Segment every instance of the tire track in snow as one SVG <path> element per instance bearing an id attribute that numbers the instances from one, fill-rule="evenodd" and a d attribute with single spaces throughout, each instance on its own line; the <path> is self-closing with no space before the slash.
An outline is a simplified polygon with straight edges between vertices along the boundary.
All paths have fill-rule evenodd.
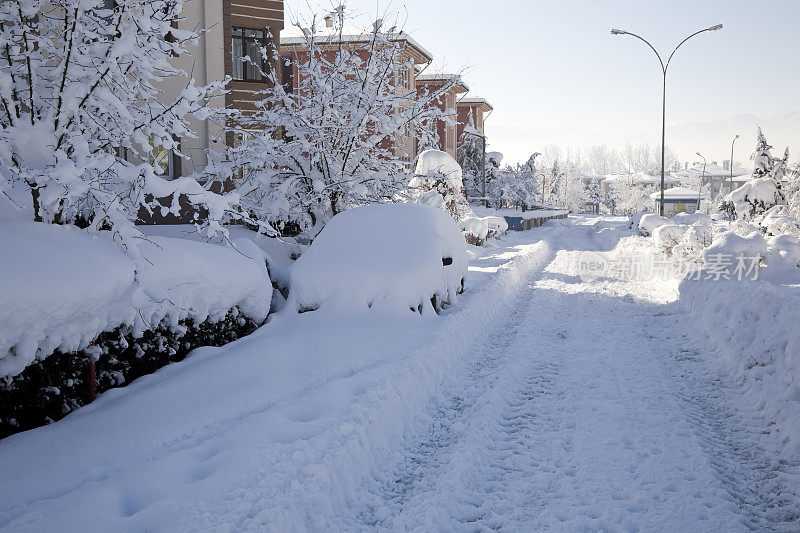
<path id="1" fill-rule="evenodd" d="M 740 510 L 743 524 L 752 530 L 800 531 L 800 492 L 798 488 L 800 477 L 800 461 L 781 453 L 767 423 L 759 413 L 736 407 L 741 393 L 737 386 L 724 376 L 714 373 L 709 366 L 704 353 L 713 353 L 713 349 L 700 340 L 684 333 L 690 329 L 678 308 L 672 313 L 657 313 L 657 322 L 644 322 L 643 327 L 648 333 L 651 342 L 666 350 L 665 364 L 674 377 L 676 392 L 697 431 L 698 437 L 719 477 Z"/>
<path id="2" fill-rule="evenodd" d="M 401 454 L 401 458 L 388 476 L 372 489 L 374 505 L 372 509 L 363 509 L 356 513 L 358 520 L 372 527 L 389 527 L 392 521 L 412 499 L 436 490 L 435 483 L 446 469 L 454 448 L 465 436 L 465 426 L 480 407 L 481 399 L 492 387 L 503 384 L 500 378 L 501 369 L 507 365 L 508 350 L 514 342 L 530 307 L 534 287 L 528 282 L 523 290 L 519 291 L 510 307 L 483 340 L 474 347 L 473 353 L 481 355 L 467 368 L 459 372 L 430 408 L 432 413 L 426 422 L 425 429 L 415 436 Z"/>

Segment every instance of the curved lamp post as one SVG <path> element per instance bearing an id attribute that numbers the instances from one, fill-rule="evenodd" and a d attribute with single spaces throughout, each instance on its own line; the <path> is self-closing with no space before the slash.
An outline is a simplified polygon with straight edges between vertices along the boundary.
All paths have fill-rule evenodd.
<path id="1" fill-rule="evenodd" d="M 703 32 L 719 30 L 723 27 L 721 23 L 713 26 L 700 30 L 690 35 L 678 44 L 672 52 L 665 63 L 656 49 L 646 40 L 642 37 L 633 33 L 624 30 L 612 29 L 611 32 L 614 35 L 629 35 L 638 39 L 645 43 L 657 56 L 661 65 L 663 76 L 662 99 L 662 134 L 661 167 L 661 183 L 660 210 L 659 214 L 663 216 L 664 208 L 665 168 L 665 109 L 666 87 L 666 76 L 669 64 L 676 51 L 689 39 Z"/>
<path id="2" fill-rule="evenodd" d="M 701 194 L 703 181 L 705 175 L 706 167 L 706 159 L 701 153 L 697 152 L 695 154 L 702 158 L 704 163 L 703 166 L 703 171 L 701 176 L 701 180 L 699 185 L 697 205 L 697 211 L 701 210 L 700 209 Z"/>

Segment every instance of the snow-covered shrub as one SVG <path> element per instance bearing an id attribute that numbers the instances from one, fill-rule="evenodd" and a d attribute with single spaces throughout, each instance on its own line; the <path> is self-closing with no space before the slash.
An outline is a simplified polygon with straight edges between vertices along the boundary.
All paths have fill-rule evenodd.
<path id="1" fill-rule="evenodd" d="M 470 211 L 466 199 L 462 193 L 463 187 L 461 166 L 448 153 L 437 150 L 426 150 L 419 155 L 415 171 L 415 176 L 410 180 L 408 194 L 412 201 L 429 205 L 445 210 L 456 221 L 468 215 Z"/>
<path id="2" fill-rule="evenodd" d="M 652 236 L 659 250 L 664 253 L 668 254 L 672 254 L 673 248 L 680 243 L 689 227 L 687 226 L 668 223 L 658 226 L 652 230 Z"/>
<path id="3" fill-rule="evenodd" d="M 714 225 L 710 221 L 699 221 L 693 224 L 689 225 L 683 236 L 678 243 L 673 246 L 672 250 L 672 254 L 676 257 L 685 261 L 689 261 L 701 264 L 704 250 L 712 244 L 715 232 Z"/>
<path id="4" fill-rule="evenodd" d="M 443 210 L 425 205 L 411 203 L 373 205 L 351 209 L 334 217 L 295 264 L 291 272 L 291 288 L 288 304 L 299 311 L 330 308 L 354 310 L 371 308 L 426 312 L 456 302 L 466 276 L 468 259 L 464 239 L 455 222 Z"/>
<path id="5" fill-rule="evenodd" d="M 488 228 L 488 237 L 498 237 L 507 233 L 508 229 L 508 224 L 504 217 L 498 216 L 487 216 L 482 218 L 486 221 Z"/>
<path id="6" fill-rule="evenodd" d="M 677 213 L 670 219 L 672 223 L 683 225 L 709 225 L 713 222 L 711 216 L 700 212 L 696 212 L 691 214 L 687 213 Z"/>
<path id="7" fill-rule="evenodd" d="M 235 209 L 236 198 L 213 194 L 188 177 L 167 182 L 155 169 L 157 154 L 179 149 L 179 139 L 195 136 L 187 124 L 187 116 L 206 117 L 208 100 L 221 92 L 223 81 L 202 88 L 172 64 L 174 57 L 184 52 L 187 45 L 197 43 L 201 33 L 177 29 L 183 2 L 167 0 L 132 0 L 109 2 L 102 0 L 13 0 L 0 3 L 0 40 L 4 48 L 0 71 L 0 196 L 12 187 L 28 189 L 33 220 L 86 226 L 95 231 L 108 228 L 135 255 L 137 232 L 132 224 L 141 209 L 157 209 L 177 213 L 179 196 L 205 209 L 212 230 L 222 230 L 218 223 Z M 165 79 L 188 79 L 183 89 L 172 95 L 164 90 Z M 164 208 L 156 199 L 172 196 L 172 205 Z"/>
<path id="8" fill-rule="evenodd" d="M 167 364 L 182 360 L 191 350 L 203 346 L 222 346 L 254 331 L 259 324 L 234 307 L 222 318 L 211 318 L 198 322 L 190 318 L 180 320 L 176 328 L 166 319 L 155 327 L 135 336 L 130 326 L 119 326 L 112 331 L 101 333 L 85 350 L 64 353 L 58 350 L 45 360 L 37 360 L 18 375 L 0 381 L 0 438 L 55 421 L 89 402 L 90 379 L 89 368 L 94 363 L 94 392 L 99 393 L 126 384 Z"/>
<path id="9" fill-rule="evenodd" d="M 344 9 L 339 9 L 331 27 L 312 25 L 286 29 L 297 34 L 298 43 L 291 47 L 290 55 L 281 59 L 294 76 L 293 92 L 288 92 L 281 82 L 279 69 L 264 73 L 270 87 L 253 93 L 255 111 L 225 111 L 230 134 L 238 140 L 205 169 L 209 179 L 235 185 L 243 206 L 257 218 L 281 232 L 291 231 L 312 239 L 333 216 L 351 207 L 385 201 L 404 189 L 408 180 L 405 159 L 409 158 L 415 141 L 424 135 L 425 128 L 414 127 L 423 123 L 450 118 L 455 111 L 442 111 L 436 103 L 458 81 L 456 76 L 433 91 L 403 88 L 398 74 L 414 68 L 408 56 L 403 36 L 383 20 L 378 20 L 357 39 L 341 40 L 347 18 Z M 277 53 L 270 44 L 262 51 L 267 57 Z M 247 67 L 258 68 L 254 62 Z"/>
<path id="10" fill-rule="evenodd" d="M 656 214 L 645 214 L 639 219 L 638 226 L 639 234 L 643 236 L 649 236 L 653 234 L 654 229 L 665 224 L 669 221 L 664 217 Z"/>
<path id="11" fill-rule="evenodd" d="M 800 222 L 790 214 L 789 206 L 780 205 L 776 205 L 755 220 L 754 222 L 764 229 L 767 235 L 774 236 L 785 234 L 800 236 Z"/>
<path id="12" fill-rule="evenodd" d="M 152 237 L 140 245 L 141 262 L 139 266 L 114 243 L 110 232 L 99 232 L 95 237 L 74 227 L 30 222 L 0 224 L 0 295 L 0 377 L 16 375 L 35 360 L 45 359 L 55 351 L 70 353 L 84 349 L 102 333 L 126 325 L 136 336 L 163 323 L 177 327 L 182 320 L 192 320 L 196 323 L 221 320 L 234 306 L 255 322 L 263 322 L 269 308 L 272 289 L 263 259 L 246 257 L 248 250 L 239 251 L 216 245 L 162 237 Z"/>
<path id="13" fill-rule="evenodd" d="M 469 244 L 472 244 L 478 246 L 482 246 L 489 237 L 490 228 L 489 226 L 489 222 L 485 217 L 469 216 L 462 219 L 459 224 L 463 234 Z"/>
<path id="14" fill-rule="evenodd" d="M 782 196 L 774 179 L 768 176 L 749 181 L 724 197 L 719 209 L 735 219 L 751 219 L 764 213 L 774 206 L 782 202 Z"/>

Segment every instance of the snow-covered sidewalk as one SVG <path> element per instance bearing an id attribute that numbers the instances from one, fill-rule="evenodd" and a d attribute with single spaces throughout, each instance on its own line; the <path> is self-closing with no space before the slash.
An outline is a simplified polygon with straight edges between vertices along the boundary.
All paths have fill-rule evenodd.
<path id="1" fill-rule="evenodd" d="M 508 235 L 500 247 L 484 249 L 471 263 L 467 289 L 459 304 L 440 317 L 328 314 L 279 315 L 253 335 L 222 348 L 197 350 L 186 360 L 102 396 L 97 402 L 53 425 L 0 441 L 0 527 L 16 530 L 365 530 L 519 530 L 725 531 L 753 529 L 798 529 L 798 464 L 782 455 L 756 414 L 737 401 L 737 385 L 719 374 L 708 354 L 715 349 L 680 310 L 675 280 L 640 282 L 611 278 L 585 282 L 578 276 L 577 257 L 584 250 L 611 250 L 628 231 L 626 220 L 576 219 L 575 223 Z M 650 245 L 643 238 L 631 237 L 634 246 Z"/>

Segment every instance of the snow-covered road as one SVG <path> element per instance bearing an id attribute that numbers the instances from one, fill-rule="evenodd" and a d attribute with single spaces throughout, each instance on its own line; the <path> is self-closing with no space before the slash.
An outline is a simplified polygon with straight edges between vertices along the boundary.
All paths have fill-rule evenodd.
<path id="1" fill-rule="evenodd" d="M 718 348 L 680 311 L 674 280 L 640 282 L 610 278 L 586 282 L 578 276 L 577 257 L 583 250 L 610 250 L 622 242 L 633 251 L 646 251 L 647 242 L 631 235 L 624 220 L 576 219 L 570 227 L 545 228 L 508 237 L 505 246 L 474 260 L 464 301 L 440 318 L 394 322 L 333 318 L 314 313 L 277 319 L 250 338 L 190 359 L 113 393 L 60 423 L 0 441 L 0 528 L 82 530 L 366 530 L 476 531 L 487 530 L 676 531 L 799 530 L 800 478 L 797 461 L 783 456 L 762 419 L 741 401 L 737 385 L 720 374 L 711 356 Z M 56 456 L 41 458 L 50 448 Z"/>

